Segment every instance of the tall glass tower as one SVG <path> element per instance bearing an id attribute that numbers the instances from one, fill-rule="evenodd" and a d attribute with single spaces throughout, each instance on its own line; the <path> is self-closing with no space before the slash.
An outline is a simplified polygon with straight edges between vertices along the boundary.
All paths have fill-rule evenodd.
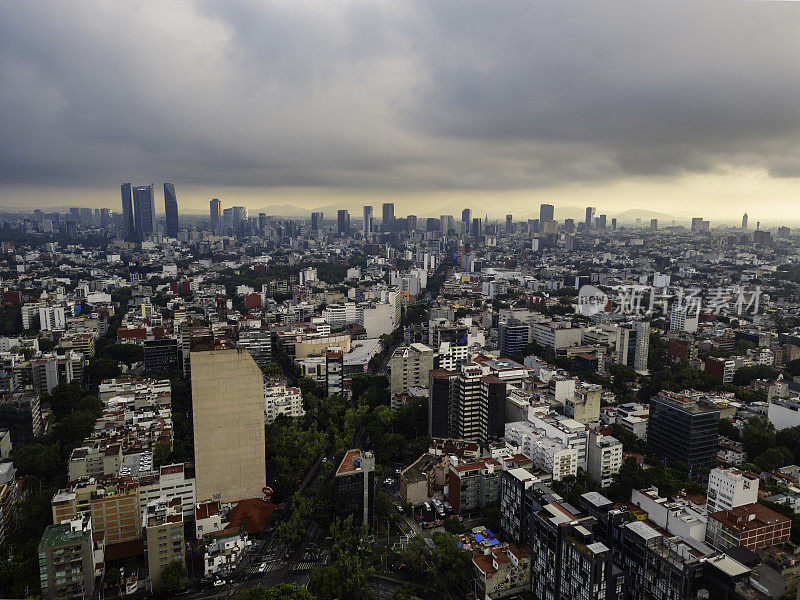
<path id="1" fill-rule="evenodd" d="M 174 185 L 173 183 L 164 183 L 165 214 L 166 216 L 166 236 L 176 239 L 178 231 L 178 211 L 177 202 Z"/>

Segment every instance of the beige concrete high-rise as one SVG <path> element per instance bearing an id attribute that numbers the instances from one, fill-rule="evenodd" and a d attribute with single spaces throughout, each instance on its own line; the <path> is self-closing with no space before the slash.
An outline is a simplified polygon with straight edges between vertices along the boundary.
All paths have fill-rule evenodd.
<path id="1" fill-rule="evenodd" d="M 208 500 L 219 493 L 223 502 L 236 501 L 260 496 L 266 484 L 265 449 L 264 385 L 262 372 L 246 349 L 225 349 L 221 350 L 192 351 L 190 355 L 191 371 L 197 501 Z"/>

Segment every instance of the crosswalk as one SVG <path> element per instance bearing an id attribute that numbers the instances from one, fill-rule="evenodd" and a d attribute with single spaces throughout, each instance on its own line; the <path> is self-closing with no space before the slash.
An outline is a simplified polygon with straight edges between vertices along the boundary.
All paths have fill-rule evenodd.
<path id="1" fill-rule="evenodd" d="M 308 571 L 312 569 L 315 565 L 317 561 L 305 561 L 296 564 L 292 566 L 291 570 L 296 571 Z"/>

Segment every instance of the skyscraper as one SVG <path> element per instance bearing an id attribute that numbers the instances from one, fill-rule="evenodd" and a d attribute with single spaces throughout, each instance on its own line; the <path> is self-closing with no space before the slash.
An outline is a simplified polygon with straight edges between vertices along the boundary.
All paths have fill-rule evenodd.
<path id="1" fill-rule="evenodd" d="M 617 330 L 617 339 L 616 343 L 617 353 L 617 363 L 628 366 L 639 372 L 647 371 L 648 362 L 650 327 L 649 321 L 636 321 L 634 322 L 622 325 Z"/>
<path id="2" fill-rule="evenodd" d="M 260 233 L 263 234 L 267 231 L 267 225 L 268 221 L 266 213 L 261 212 L 258 216 L 258 228 Z"/>
<path id="3" fill-rule="evenodd" d="M 473 218 L 471 228 L 471 237 L 475 238 L 479 238 L 482 234 L 482 222 L 480 218 Z"/>
<path id="4" fill-rule="evenodd" d="M 658 220 L 657 218 L 653 218 L 650 222 L 650 229 L 653 230 L 657 230 L 658 228 Z"/>
<path id="5" fill-rule="evenodd" d="M 209 499 L 220 493 L 222 503 L 258 497 L 266 485 L 264 391 L 263 374 L 246 348 L 190 352 L 193 413 L 194 445 L 197 499 Z"/>
<path id="6" fill-rule="evenodd" d="M 382 230 L 385 232 L 389 232 L 394 231 L 395 218 L 394 211 L 394 203 L 384 203 L 382 206 Z"/>
<path id="7" fill-rule="evenodd" d="M 540 216 L 539 221 L 541 223 L 554 220 L 554 206 L 550 204 L 540 204 Z"/>
<path id="8" fill-rule="evenodd" d="M 747 229 L 748 225 L 748 214 L 745 212 L 742 218 L 742 229 L 745 230 Z"/>
<path id="9" fill-rule="evenodd" d="M 507 216 L 506 214 L 505 231 L 506 234 L 512 234 L 513 232 L 513 215 L 509 214 Z"/>
<path id="10" fill-rule="evenodd" d="M 100 211 L 100 226 L 104 228 L 108 226 L 111 222 L 110 209 L 106 208 L 102 208 Z"/>
<path id="11" fill-rule="evenodd" d="M 461 226 L 461 230 L 463 234 L 468 236 L 470 233 L 470 228 L 472 217 L 471 209 L 463 209 L 461 219 L 462 224 Z"/>
<path id="12" fill-rule="evenodd" d="M 363 232 L 365 239 L 372 235 L 372 222 L 373 208 L 370 206 L 363 206 Z"/>
<path id="13" fill-rule="evenodd" d="M 440 230 L 442 235 L 444 236 L 448 234 L 448 221 L 449 223 L 448 215 L 440 215 Z"/>
<path id="14" fill-rule="evenodd" d="M 337 217 L 337 232 L 340 237 L 346 237 L 349 235 L 350 227 L 350 216 L 349 211 L 345 210 L 338 210 Z"/>
<path id="15" fill-rule="evenodd" d="M 177 237 L 178 229 L 178 211 L 176 195 L 173 183 L 164 183 L 165 212 L 166 218 L 166 225 L 165 232 L 167 236 L 173 238 Z"/>
<path id="16" fill-rule="evenodd" d="M 599 218 L 598 224 L 598 228 L 602 230 L 606 230 L 607 220 L 607 215 L 603 214 L 601 214 Z"/>
<path id="17" fill-rule="evenodd" d="M 220 231 L 221 225 L 221 203 L 219 199 L 212 199 L 210 202 L 210 226 L 212 231 L 216 233 Z"/>
<path id="18" fill-rule="evenodd" d="M 144 186 L 137 186 L 133 188 L 133 200 L 135 231 L 137 241 L 143 241 L 148 235 L 152 235 L 155 231 L 155 217 L 154 184 Z"/>
<path id="19" fill-rule="evenodd" d="M 564 224 L 564 229 L 566 233 L 570 234 L 574 233 L 575 229 L 575 224 L 574 219 L 565 219 Z"/>
<path id="20" fill-rule="evenodd" d="M 596 210 L 596 207 L 586 207 L 585 220 L 585 229 L 591 229 L 593 225 L 593 221 Z"/>
<path id="21" fill-rule="evenodd" d="M 123 218 L 123 237 L 125 241 L 134 241 L 135 237 L 135 228 L 133 207 L 132 198 L 132 191 L 131 182 L 121 184 L 121 191 Z"/>
<path id="22" fill-rule="evenodd" d="M 323 216 L 323 212 L 311 212 L 311 229 L 314 231 L 320 231 L 322 228 Z"/>
<path id="23" fill-rule="evenodd" d="M 233 206 L 233 220 L 234 234 L 238 236 L 244 235 L 244 231 L 245 225 L 248 219 L 248 212 L 246 207 L 240 206 Z"/>

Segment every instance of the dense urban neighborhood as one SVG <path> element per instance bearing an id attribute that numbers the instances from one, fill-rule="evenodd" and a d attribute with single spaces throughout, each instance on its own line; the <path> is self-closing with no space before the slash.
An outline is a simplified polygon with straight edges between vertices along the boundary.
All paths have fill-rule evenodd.
<path id="1" fill-rule="evenodd" d="M 395 204 L 366 205 L 358 215 L 336 207 L 295 217 L 256 212 L 211 198 L 208 212 L 178 212 L 180 187 L 147 185 L 122 184 L 119 207 L 19 210 L 0 213 L 0 597 L 74 599 L 169 597 L 254 600 L 305 599 L 767 600 L 800 597 L 800 230 L 749 223 L 745 213 L 739 226 L 658 218 L 646 210 L 607 216 L 588 206 L 582 219 L 564 217 L 549 203 L 533 214 L 493 219 L 484 214 L 395 215 Z"/>

